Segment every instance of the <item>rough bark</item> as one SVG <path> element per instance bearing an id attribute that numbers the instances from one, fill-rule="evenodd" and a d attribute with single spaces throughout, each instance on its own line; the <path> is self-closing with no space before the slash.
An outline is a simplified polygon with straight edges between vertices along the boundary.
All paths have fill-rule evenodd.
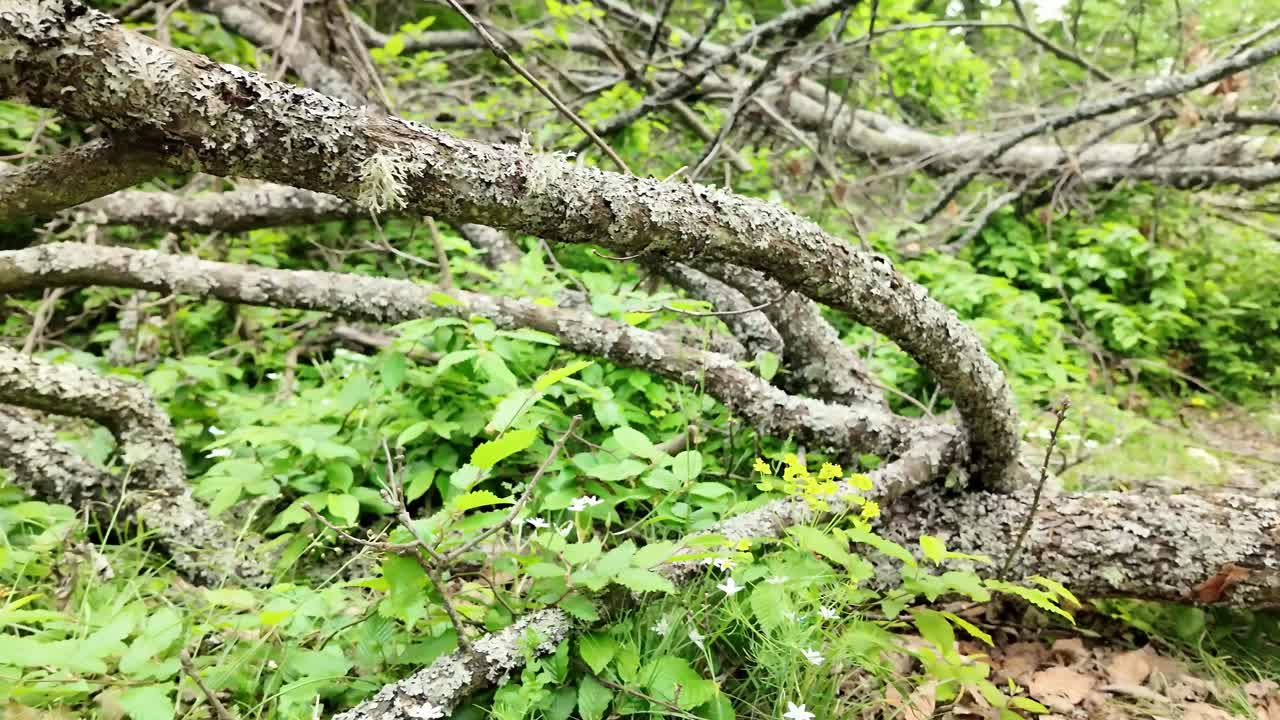
<path id="1" fill-rule="evenodd" d="M 848 407 L 787 395 L 725 356 L 686 346 L 666 336 L 582 312 L 547 307 L 527 301 L 454 290 L 446 291 L 428 284 L 336 273 L 282 270 L 208 261 L 151 251 L 58 242 L 20 251 L 0 252 L 0 293 L 70 285 L 103 285 L 218 298 L 229 302 L 324 311 L 352 319 L 393 323 L 424 317 L 486 318 L 503 329 L 532 328 L 556 336 L 564 348 L 646 370 L 688 385 L 699 385 L 765 435 L 791 436 L 811 447 L 896 455 L 915 442 L 921 423 L 871 406 Z M 433 302 L 432 293 L 447 294 L 454 302 Z"/>
<path id="2" fill-rule="evenodd" d="M 331 195 L 274 184 L 262 184 L 231 191 L 190 195 L 163 192 L 129 191 L 118 192 L 78 206 L 72 211 L 86 221 L 102 224 L 126 224 L 135 226 L 208 232 L 216 231 L 235 232 L 259 228 L 301 224 L 369 216 L 356 205 Z"/>
<path id="3" fill-rule="evenodd" d="M 183 573 L 202 583 L 215 584 L 229 579 L 262 586 L 271 579 L 264 559 L 254 551 L 252 537 L 237 542 L 236 533 L 214 518 L 192 497 L 185 475 L 185 464 L 166 414 L 155 404 L 144 386 L 131 380 L 104 377 L 69 364 L 51 364 L 0 346 L 0 402 L 51 413 L 92 419 L 109 429 L 116 438 L 118 454 L 129 471 L 122 486 L 111 490 L 115 500 L 122 500 L 126 511 L 141 519 Z M 31 446 L 10 448 L 6 452 L 19 476 L 45 487 L 52 481 L 75 493 L 83 493 L 92 477 L 69 486 L 56 479 L 35 480 L 29 473 L 39 471 L 42 464 L 66 455 L 60 452 L 43 459 L 30 455 L 48 443 L 28 431 L 24 435 L 35 442 Z M 5 424 L 7 432 L 22 433 L 11 418 Z"/>
<path id="4" fill-rule="evenodd" d="M 58 440 L 54 432 L 25 410 L 11 405 L 0 405 L 0 466 L 11 471 L 11 481 L 32 496 L 58 502 L 99 515 L 98 508 L 106 505 L 108 519 L 118 499 L 118 479 L 95 467 Z"/>
<path id="5" fill-rule="evenodd" d="M 885 405 L 884 396 L 874 384 L 870 372 L 852 347 L 844 343 L 835 329 L 822 315 L 816 304 L 803 296 L 788 292 L 777 283 L 758 272 L 723 263 L 705 265 L 707 272 L 740 289 L 753 304 L 769 303 L 762 311 L 772 326 L 780 332 L 785 350 L 783 357 L 787 373 L 780 378 L 780 384 L 793 393 L 841 404 L 871 403 Z"/>
<path id="6" fill-rule="evenodd" d="M 523 252 L 507 234 L 499 230 L 482 225 L 471 223 L 463 223 L 458 226 L 458 230 L 467 241 L 478 249 L 484 251 L 484 261 L 488 266 L 496 269 L 504 264 L 518 262 L 523 256 Z"/>
<path id="7" fill-rule="evenodd" d="M 25 0 L 0 9 L 0 92 L 154 137 L 156 144 L 174 151 L 182 165 L 216 173 L 268 179 L 352 199 L 369 208 L 401 207 L 456 223 L 481 222 L 565 242 L 598 243 L 630 255 L 644 251 L 676 259 L 696 257 L 737 263 L 767 272 L 787 286 L 845 312 L 894 340 L 936 377 L 952 395 L 964 419 L 974 476 L 992 485 L 1004 484 L 1018 445 L 1017 418 L 1008 384 L 971 329 L 893 268 L 885 257 L 860 251 L 778 206 L 703 187 L 631 177 L 573 164 L 521 148 L 466 141 L 415 123 L 360 111 L 334 99 L 164 47 L 118 26 L 112 19 L 73 1 Z M 75 82 L 82 92 L 61 93 L 67 82 Z"/>
<path id="8" fill-rule="evenodd" d="M 685 264 L 677 262 L 652 262 L 651 267 L 673 284 L 697 298 L 708 301 L 719 315 L 718 319 L 722 321 L 742 344 L 751 359 L 758 358 L 762 352 L 770 352 L 782 358 L 785 349 L 782 337 L 766 315 L 759 310 L 751 310 L 753 304 L 745 295 L 729 285 Z M 833 398 L 820 398 L 834 402 L 841 402 Z"/>
<path id="9" fill-rule="evenodd" d="M 1052 495 L 1044 498 L 1009 577 L 1016 578 L 1037 574 L 1060 581 L 1076 594 L 1087 597 L 1120 596 L 1178 602 L 1206 601 L 1251 608 L 1280 607 L 1280 501 L 1235 493 L 1219 493 L 1208 495 L 1101 492 Z M 921 487 L 886 507 L 880 533 L 911 548 L 923 533 L 943 538 L 950 550 L 992 556 L 999 564 L 1007 557 L 1030 508 L 1030 491 L 1022 490 L 1010 495 L 984 492 L 949 494 L 935 486 Z M 1219 598 L 1214 596 L 1214 579 L 1223 580 L 1228 572 L 1234 576 Z"/>
<path id="10" fill-rule="evenodd" d="M 156 153 L 100 138 L 45 159 L 10 168 L 0 167 L 0 224 L 30 216 L 49 216 L 65 208 L 112 193 L 151 178 L 164 169 L 164 161 Z"/>

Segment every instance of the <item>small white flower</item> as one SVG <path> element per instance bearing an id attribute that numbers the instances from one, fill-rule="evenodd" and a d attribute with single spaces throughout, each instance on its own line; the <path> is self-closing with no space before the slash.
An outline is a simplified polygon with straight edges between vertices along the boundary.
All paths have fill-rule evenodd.
<path id="1" fill-rule="evenodd" d="M 566 522 L 565 524 L 555 529 L 561 537 L 566 537 L 573 528 L 572 522 Z"/>
<path id="2" fill-rule="evenodd" d="M 575 498 L 570 504 L 568 509 L 573 512 L 577 513 L 604 502 L 597 497 L 590 495 Z"/>
<path id="3" fill-rule="evenodd" d="M 727 596 L 731 596 L 746 588 L 737 584 L 733 578 L 729 577 L 725 582 L 717 585 L 717 588 L 723 591 Z"/>
<path id="4" fill-rule="evenodd" d="M 660 636 L 665 637 L 670 633 L 670 623 L 668 618 L 664 616 L 655 624 L 651 628 L 651 630 Z"/>
<path id="5" fill-rule="evenodd" d="M 702 558 L 698 564 L 704 566 L 710 566 L 713 562 L 713 558 Z"/>
<path id="6" fill-rule="evenodd" d="M 1086 449 L 1091 450 L 1095 449 L 1099 446 L 1099 442 L 1093 439 L 1089 439 L 1085 441 L 1084 446 Z"/>
<path id="7" fill-rule="evenodd" d="M 807 710 L 805 704 L 797 705 L 788 701 L 788 711 L 782 716 L 788 720 L 813 720 L 816 716 Z"/>
<path id="8" fill-rule="evenodd" d="M 225 431 L 211 424 L 207 429 L 209 433 L 214 436 L 221 436 L 225 434 Z"/>
<path id="9" fill-rule="evenodd" d="M 802 653 L 806 660 L 815 666 L 819 666 L 823 664 L 824 658 L 820 652 L 807 648 L 802 650 Z"/>
<path id="10" fill-rule="evenodd" d="M 834 620 L 838 619 L 839 615 L 834 609 L 824 606 L 819 608 L 819 614 L 823 619 L 830 620 Z"/>
<path id="11" fill-rule="evenodd" d="M 705 650 L 704 644 L 705 636 L 696 630 L 691 629 L 688 634 L 691 641 L 700 649 Z"/>
<path id="12" fill-rule="evenodd" d="M 713 564 L 717 569 L 724 570 L 731 570 L 735 565 L 735 561 L 728 558 L 716 558 L 713 560 Z"/>
<path id="13" fill-rule="evenodd" d="M 536 517 L 525 519 L 525 523 L 536 529 L 545 529 L 551 525 L 546 520 Z"/>
<path id="14" fill-rule="evenodd" d="M 774 576 L 766 579 L 766 584 L 776 585 L 783 584 L 787 582 L 790 578 L 786 576 Z"/>
<path id="15" fill-rule="evenodd" d="M 232 455 L 232 450 L 227 447 L 221 447 L 209 451 L 206 455 L 207 458 L 217 458 L 228 457 Z"/>
<path id="16" fill-rule="evenodd" d="M 280 377 L 279 373 L 275 372 L 266 372 L 266 378 L 270 380 L 276 380 Z"/>

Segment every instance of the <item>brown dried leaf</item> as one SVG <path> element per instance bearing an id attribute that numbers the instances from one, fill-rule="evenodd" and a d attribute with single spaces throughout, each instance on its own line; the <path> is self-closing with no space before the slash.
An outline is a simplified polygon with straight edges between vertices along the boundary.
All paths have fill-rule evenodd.
<path id="1" fill-rule="evenodd" d="M 1021 685 L 1026 685 L 1032 673 L 1039 668 L 1046 656 L 1045 650 L 1040 643 L 1032 642 L 1018 642 L 1005 647 L 998 657 L 993 657 L 992 665 L 1000 679 L 1011 678 Z"/>
<path id="2" fill-rule="evenodd" d="M 900 693 L 895 687 L 889 686 L 885 695 L 885 704 L 901 711 L 892 716 L 904 720 L 930 720 L 936 708 L 936 683 L 931 682 L 920 686 L 913 691 L 909 698 L 904 699 Z"/>
<path id="3" fill-rule="evenodd" d="M 1059 666 L 1050 668 L 1034 673 L 1028 684 L 1029 692 L 1033 697 L 1057 711 L 1067 713 L 1071 712 L 1072 708 L 1085 700 L 1089 695 L 1094 683 L 1093 678 L 1068 667 Z"/>
<path id="4" fill-rule="evenodd" d="M 1108 665 L 1108 673 L 1111 683 L 1117 685 L 1129 685 L 1138 686 L 1143 684 L 1150 675 L 1153 669 L 1150 660 L 1150 653 L 1145 650 L 1137 650 L 1114 655 Z"/>
<path id="5" fill-rule="evenodd" d="M 1220 569 L 1218 573 L 1193 588 L 1199 601 L 1203 603 L 1214 603 L 1219 601 L 1229 587 L 1249 577 L 1251 571 L 1246 568 L 1228 562 Z"/>
<path id="6" fill-rule="evenodd" d="M 1054 642 L 1051 647 L 1051 652 L 1055 657 L 1059 658 L 1064 662 L 1071 665 L 1075 665 L 1089 658 L 1089 653 L 1080 638 L 1062 638 Z"/>
<path id="7" fill-rule="evenodd" d="M 1183 712 L 1183 720 L 1236 720 L 1231 714 L 1220 708 L 1205 703 L 1195 702 L 1186 705 Z"/>

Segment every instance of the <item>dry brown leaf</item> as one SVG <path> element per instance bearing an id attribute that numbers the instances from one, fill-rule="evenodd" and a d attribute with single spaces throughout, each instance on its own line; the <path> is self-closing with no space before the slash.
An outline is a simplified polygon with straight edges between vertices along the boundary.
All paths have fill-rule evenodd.
<path id="1" fill-rule="evenodd" d="M 1241 689 L 1252 699 L 1256 699 L 1265 698 L 1280 691 L 1280 684 L 1273 680 L 1264 679 L 1252 681 L 1243 685 Z"/>
<path id="2" fill-rule="evenodd" d="M 1018 642 L 1005 647 L 998 658 L 993 658 L 992 665 L 1000 679 L 1011 678 L 1021 685 L 1026 685 L 1032 673 L 1041 666 L 1046 654 L 1045 650 L 1040 643 L 1030 642 Z"/>
<path id="3" fill-rule="evenodd" d="M 1088 658 L 1089 654 L 1083 643 L 1082 639 L 1078 638 L 1062 638 L 1053 643 L 1051 649 L 1051 653 L 1055 656 L 1060 658 L 1068 664 L 1073 665 L 1080 663 Z"/>
<path id="4" fill-rule="evenodd" d="M 1193 588 L 1199 601 L 1203 603 L 1214 603 L 1219 601 L 1229 587 L 1249 577 L 1251 570 L 1228 562 L 1213 576 Z"/>
<path id="5" fill-rule="evenodd" d="M 901 694 L 895 687 L 889 686 L 885 695 L 885 704 L 901 711 L 893 717 L 903 720 L 930 720 L 936 708 L 936 683 L 931 682 L 920 686 L 913 691 L 909 698 L 904 699 Z"/>
<path id="6" fill-rule="evenodd" d="M 1143 684 L 1150 675 L 1153 669 L 1150 660 L 1150 654 L 1144 650 L 1138 650 L 1118 654 L 1112 657 L 1108 667 L 1108 673 L 1111 683 L 1117 685 L 1128 685 L 1139 686 Z"/>
<path id="7" fill-rule="evenodd" d="M 1220 708 L 1205 703 L 1195 702 L 1186 705 L 1183 712 L 1183 720 L 1237 720 L 1231 714 Z"/>
<path id="8" fill-rule="evenodd" d="M 1054 710 L 1061 712 L 1070 712 L 1072 708 L 1085 700 L 1094 685 L 1094 679 L 1069 667 L 1059 666 L 1049 668 L 1035 673 L 1030 679 L 1028 688 L 1031 695 Z"/>

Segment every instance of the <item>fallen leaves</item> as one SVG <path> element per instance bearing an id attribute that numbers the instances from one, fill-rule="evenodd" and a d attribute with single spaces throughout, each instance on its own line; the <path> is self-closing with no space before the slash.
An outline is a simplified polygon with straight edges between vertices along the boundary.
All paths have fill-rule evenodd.
<path id="1" fill-rule="evenodd" d="M 1249 577 L 1251 570 L 1231 563 L 1227 563 L 1220 569 L 1218 573 L 1193 588 L 1199 602 L 1208 604 L 1218 602 L 1223 596 L 1227 589 Z"/>
<path id="2" fill-rule="evenodd" d="M 1071 712 L 1073 708 L 1083 702 L 1089 695 L 1094 686 L 1095 679 L 1074 669 L 1064 666 L 1056 666 L 1039 671 L 1032 675 L 1028 686 L 1031 696 L 1058 712 Z"/>

